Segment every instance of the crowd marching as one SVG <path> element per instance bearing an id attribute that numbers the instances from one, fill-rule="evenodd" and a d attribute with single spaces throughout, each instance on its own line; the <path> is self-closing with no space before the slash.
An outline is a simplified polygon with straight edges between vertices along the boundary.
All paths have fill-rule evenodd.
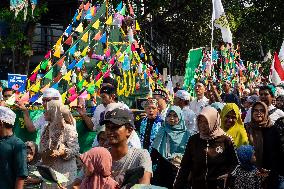
<path id="1" fill-rule="evenodd" d="M 103 83 L 100 90 L 101 104 L 97 105 L 91 118 L 87 113 L 85 106 L 78 106 L 77 111 L 89 129 L 97 132 L 93 148 L 83 154 L 79 154 L 80 149 L 76 127 L 76 122 L 67 106 L 62 103 L 60 92 L 52 88 L 46 89 L 43 94 L 42 104 L 45 110 L 44 114 L 36 120 L 32 122 L 28 110 L 24 104 L 18 103 L 18 107 L 23 112 L 26 129 L 30 132 L 40 131 L 40 141 L 38 145 L 32 141 L 24 142 L 12 133 L 16 116 L 14 112 L 5 105 L 5 100 L 11 96 L 13 91 L 9 89 L 3 90 L 3 100 L 0 107 L 0 189 L 6 189 L 41 188 L 45 189 L 66 188 L 97 189 L 107 189 L 130 188 L 136 184 L 140 184 L 178 189 L 186 188 L 199 189 L 284 189 L 284 92 L 284 86 L 261 83 L 254 88 L 248 87 L 241 91 L 229 82 L 223 82 L 221 86 L 210 81 L 206 84 L 201 81 L 196 81 L 194 88 L 196 98 L 192 97 L 188 91 L 183 89 L 178 84 L 174 91 L 174 100 L 169 99 L 169 93 L 162 89 L 155 89 L 150 97 L 142 103 L 145 113 L 139 123 L 134 122 L 133 112 L 125 103 L 117 101 L 117 86 L 113 83 Z M 64 182 L 47 182 L 41 169 L 49 173 L 61 173 L 68 179 Z M 37 169 L 42 175 L 34 175 Z"/>

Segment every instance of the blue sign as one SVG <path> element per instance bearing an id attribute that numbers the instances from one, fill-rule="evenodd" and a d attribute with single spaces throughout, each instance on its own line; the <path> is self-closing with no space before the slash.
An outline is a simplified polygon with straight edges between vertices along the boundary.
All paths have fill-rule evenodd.
<path id="1" fill-rule="evenodd" d="M 11 88 L 16 91 L 23 92 L 25 91 L 27 76 L 28 75 L 12 74 L 8 74 L 8 88 Z"/>

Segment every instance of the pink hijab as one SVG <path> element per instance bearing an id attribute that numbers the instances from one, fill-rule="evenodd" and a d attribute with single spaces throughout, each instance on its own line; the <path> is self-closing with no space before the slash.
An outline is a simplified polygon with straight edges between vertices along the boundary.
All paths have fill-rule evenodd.
<path id="1" fill-rule="evenodd" d="M 222 135 L 226 133 L 220 128 L 221 124 L 220 114 L 218 112 L 215 108 L 208 106 L 204 108 L 203 108 L 199 116 L 202 115 L 207 119 L 208 123 L 208 125 L 209 133 L 204 133 L 200 132 L 200 138 L 204 139 L 205 140 L 210 140 Z"/>
<path id="2" fill-rule="evenodd" d="M 82 189 L 113 189 L 117 188 L 118 184 L 116 181 L 111 178 L 112 158 L 110 152 L 106 149 L 102 147 L 95 147 L 81 155 L 80 157 L 83 163 L 86 167 L 92 174 L 91 176 L 86 176 L 83 180 L 80 187 Z"/>

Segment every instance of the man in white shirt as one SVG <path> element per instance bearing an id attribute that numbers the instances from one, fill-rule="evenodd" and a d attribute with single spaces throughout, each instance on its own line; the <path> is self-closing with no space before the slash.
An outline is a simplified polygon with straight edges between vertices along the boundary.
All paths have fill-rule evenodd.
<path id="1" fill-rule="evenodd" d="M 185 124 L 190 132 L 193 134 L 197 133 L 198 131 L 197 127 L 196 126 L 196 116 L 194 112 L 189 108 L 190 95 L 187 91 L 183 90 L 178 90 L 175 95 L 174 102 L 175 105 L 180 107 L 182 109 L 184 117 Z"/>
<path id="2" fill-rule="evenodd" d="M 205 88 L 204 84 L 200 82 L 197 82 L 195 86 L 195 92 L 197 96 L 196 99 L 195 99 L 190 103 L 189 108 L 197 115 L 199 114 L 204 107 L 208 105 L 209 101 L 210 100 L 206 98 L 204 94 L 206 89 Z"/>
<path id="3" fill-rule="evenodd" d="M 281 117 L 284 117 L 284 113 L 282 110 L 278 109 L 274 106 L 272 105 L 272 101 L 274 97 L 274 94 L 272 90 L 271 86 L 261 86 L 259 89 L 259 97 L 260 101 L 265 103 L 268 107 L 269 115 L 270 118 L 272 123 L 274 124 L 277 119 Z M 250 108 L 247 113 L 244 122 L 245 124 L 249 123 L 251 120 L 251 108 Z"/>
<path id="4" fill-rule="evenodd" d="M 153 98 L 157 100 L 158 102 L 158 106 L 160 115 L 163 120 L 165 120 L 167 111 L 168 109 L 168 96 L 167 92 L 161 89 L 155 89 L 153 92 Z"/>
<path id="5" fill-rule="evenodd" d="M 77 108 L 78 113 L 80 114 L 86 125 L 90 130 L 98 131 L 101 127 L 101 123 L 104 119 L 104 115 L 106 111 L 107 107 L 111 108 L 110 104 L 111 105 L 115 105 L 113 104 L 119 105 L 120 108 L 129 110 L 128 106 L 124 104 L 119 102 L 118 104 L 116 101 L 116 92 L 115 88 L 111 85 L 106 85 L 101 87 L 100 92 L 100 96 L 102 100 L 102 104 L 98 105 L 94 112 L 93 117 L 91 118 L 87 115 L 85 107 L 81 106 Z M 141 145 L 140 140 L 136 132 L 133 130 L 128 142 L 131 147 L 140 148 L 141 148 Z M 97 144 L 97 139 L 95 139 L 93 145 L 96 146 Z"/>

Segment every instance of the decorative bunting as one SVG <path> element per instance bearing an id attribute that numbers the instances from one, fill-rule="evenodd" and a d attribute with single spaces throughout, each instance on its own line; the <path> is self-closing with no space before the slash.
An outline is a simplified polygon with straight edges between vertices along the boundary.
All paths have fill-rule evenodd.
<path id="1" fill-rule="evenodd" d="M 83 64 L 84 62 L 84 58 L 82 58 L 75 66 L 78 68 L 82 69 Z"/>
<path id="2" fill-rule="evenodd" d="M 74 59 L 70 65 L 68 65 L 67 69 L 69 70 L 74 68 L 77 62 L 75 59 Z"/>
<path id="3" fill-rule="evenodd" d="M 39 69 L 41 69 L 41 64 L 38 64 L 37 66 L 32 73 L 38 72 Z"/>
<path id="4" fill-rule="evenodd" d="M 45 70 L 47 68 L 48 62 L 50 60 L 43 60 L 40 65 L 40 69 Z"/>
<path id="5" fill-rule="evenodd" d="M 65 56 L 61 58 L 57 63 L 58 66 L 62 67 L 64 63 L 64 61 L 66 57 Z"/>
<path id="6" fill-rule="evenodd" d="M 119 13 L 120 12 L 122 8 L 123 4 L 122 0 L 118 5 L 116 9 Z"/>
<path id="7" fill-rule="evenodd" d="M 99 18 L 92 26 L 93 28 L 98 29 L 100 25 L 100 23 Z"/>
<path id="8" fill-rule="evenodd" d="M 105 55 L 107 58 L 110 57 L 111 53 L 111 49 L 109 48 L 105 53 Z"/>
<path id="9" fill-rule="evenodd" d="M 61 46 L 57 46 L 53 55 L 58 58 L 60 58 L 61 48 Z"/>
<path id="10" fill-rule="evenodd" d="M 101 84 L 103 81 L 103 77 L 101 77 L 95 84 L 96 87 L 100 88 Z"/>
<path id="11" fill-rule="evenodd" d="M 40 89 L 40 81 L 38 81 L 31 89 L 31 91 L 36 92 L 38 92 Z"/>
<path id="12" fill-rule="evenodd" d="M 62 100 L 62 103 L 65 104 L 67 93 L 68 92 L 64 92 L 61 96 Z"/>
<path id="13" fill-rule="evenodd" d="M 71 51 L 69 51 L 71 55 L 74 55 L 76 51 L 77 47 L 77 44 L 76 44 L 69 50 Z"/>
<path id="14" fill-rule="evenodd" d="M 132 7 L 130 3 L 129 4 L 129 12 L 131 16 L 134 16 L 134 12 Z"/>
<path id="15" fill-rule="evenodd" d="M 34 82 L 35 81 L 37 77 L 38 71 L 37 71 L 31 75 L 29 79 L 30 81 Z"/>
<path id="16" fill-rule="evenodd" d="M 88 42 L 89 34 L 89 32 L 87 32 L 82 36 L 81 40 L 85 42 Z"/>
<path id="17" fill-rule="evenodd" d="M 85 6 L 84 4 L 84 10 L 87 11 L 89 9 L 90 5 L 89 1 Z"/>
<path id="18" fill-rule="evenodd" d="M 77 85 L 77 87 L 79 90 L 80 92 L 83 88 L 83 86 L 84 80 L 80 81 Z"/>
<path id="19" fill-rule="evenodd" d="M 73 85 L 73 87 L 71 87 L 68 91 L 71 95 L 76 94 L 76 89 Z"/>
<path id="20" fill-rule="evenodd" d="M 72 25 L 69 25 L 65 31 L 65 34 L 67 37 L 71 34 L 72 30 Z"/>
<path id="21" fill-rule="evenodd" d="M 96 76 L 95 80 L 97 81 L 101 78 L 102 74 L 101 72 Z"/>
<path id="22" fill-rule="evenodd" d="M 81 98 L 86 99 L 88 95 L 88 94 L 86 90 L 78 97 Z"/>
<path id="23" fill-rule="evenodd" d="M 71 70 L 65 75 L 64 75 L 62 79 L 67 80 L 65 81 L 70 81 L 71 80 L 72 70 Z"/>
<path id="24" fill-rule="evenodd" d="M 76 20 L 80 20 L 82 13 L 82 9 L 76 18 Z"/>
<path id="25" fill-rule="evenodd" d="M 137 19 L 136 21 L 136 28 L 135 26 L 136 31 L 141 31 L 140 24 L 139 26 Z"/>
<path id="26" fill-rule="evenodd" d="M 32 103 L 33 103 L 38 100 L 38 99 L 40 95 L 40 93 L 38 93 L 36 94 L 30 98 L 29 102 Z"/>
<path id="27" fill-rule="evenodd" d="M 68 100 L 71 102 L 73 102 L 76 98 L 77 100 L 78 95 L 76 94 L 72 94 L 74 95 L 70 96 Z M 71 106 L 71 105 L 70 104 L 70 106 Z M 75 104 L 75 106 L 76 106 L 76 105 Z"/>
<path id="28" fill-rule="evenodd" d="M 82 33 L 84 29 L 83 27 L 83 23 L 78 24 L 80 25 L 74 30 L 77 32 Z"/>
<path id="29" fill-rule="evenodd" d="M 78 100 L 77 100 L 78 95 L 76 94 L 76 95 L 74 95 L 74 97 L 69 97 L 68 101 L 69 100 L 70 104 L 69 104 L 69 107 L 75 107 L 78 106 Z M 70 100 L 70 99 L 72 99 Z M 74 100 L 73 100 L 74 99 Z M 71 100 L 72 100 L 72 101 Z"/>
<path id="30" fill-rule="evenodd" d="M 102 63 L 103 65 L 102 61 L 99 61 L 96 66 L 100 69 L 102 68 Z"/>
<path id="31" fill-rule="evenodd" d="M 51 88 L 58 89 L 58 87 L 59 83 L 55 83 Z"/>
<path id="32" fill-rule="evenodd" d="M 92 7 L 91 8 L 91 15 L 94 16 L 95 16 L 96 11 L 96 7 L 94 6 Z"/>
<path id="33" fill-rule="evenodd" d="M 87 89 L 88 93 L 93 94 L 95 91 L 95 86 L 96 85 L 93 84 L 89 85 Z"/>
<path id="34" fill-rule="evenodd" d="M 82 56 L 86 56 L 87 52 L 89 48 L 89 46 L 86 46 L 84 50 L 83 50 L 81 54 Z"/>
<path id="35" fill-rule="evenodd" d="M 106 39 L 107 41 L 106 36 L 106 32 L 105 32 L 100 39 L 101 44 L 102 43 L 106 43 Z"/>
<path id="36" fill-rule="evenodd" d="M 107 20 L 105 23 L 107 25 L 112 25 L 113 19 L 112 14 Z"/>
<path id="37" fill-rule="evenodd" d="M 44 56 L 46 60 L 47 59 L 51 58 L 51 51 L 52 50 L 48 51 L 46 55 Z"/>
<path id="38" fill-rule="evenodd" d="M 122 54 L 118 59 L 119 62 L 123 62 L 124 60 L 124 54 Z"/>
<path id="39" fill-rule="evenodd" d="M 45 74 L 44 78 L 46 78 L 52 80 L 53 76 L 53 68 L 52 68 L 48 71 L 49 72 Z"/>
<path id="40" fill-rule="evenodd" d="M 112 58 L 109 63 L 112 65 L 114 65 L 115 61 L 115 57 L 112 57 Z"/>
<path id="41" fill-rule="evenodd" d="M 126 8 L 125 5 L 124 5 L 120 12 L 121 15 L 125 16 L 126 12 Z"/>
<path id="42" fill-rule="evenodd" d="M 95 36 L 93 39 L 97 41 L 101 39 L 101 31 L 99 31 Z"/>
<path id="43" fill-rule="evenodd" d="M 72 44 L 73 40 L 72 35 L 70 35 L 64 43 L 70 46 Z"/>

